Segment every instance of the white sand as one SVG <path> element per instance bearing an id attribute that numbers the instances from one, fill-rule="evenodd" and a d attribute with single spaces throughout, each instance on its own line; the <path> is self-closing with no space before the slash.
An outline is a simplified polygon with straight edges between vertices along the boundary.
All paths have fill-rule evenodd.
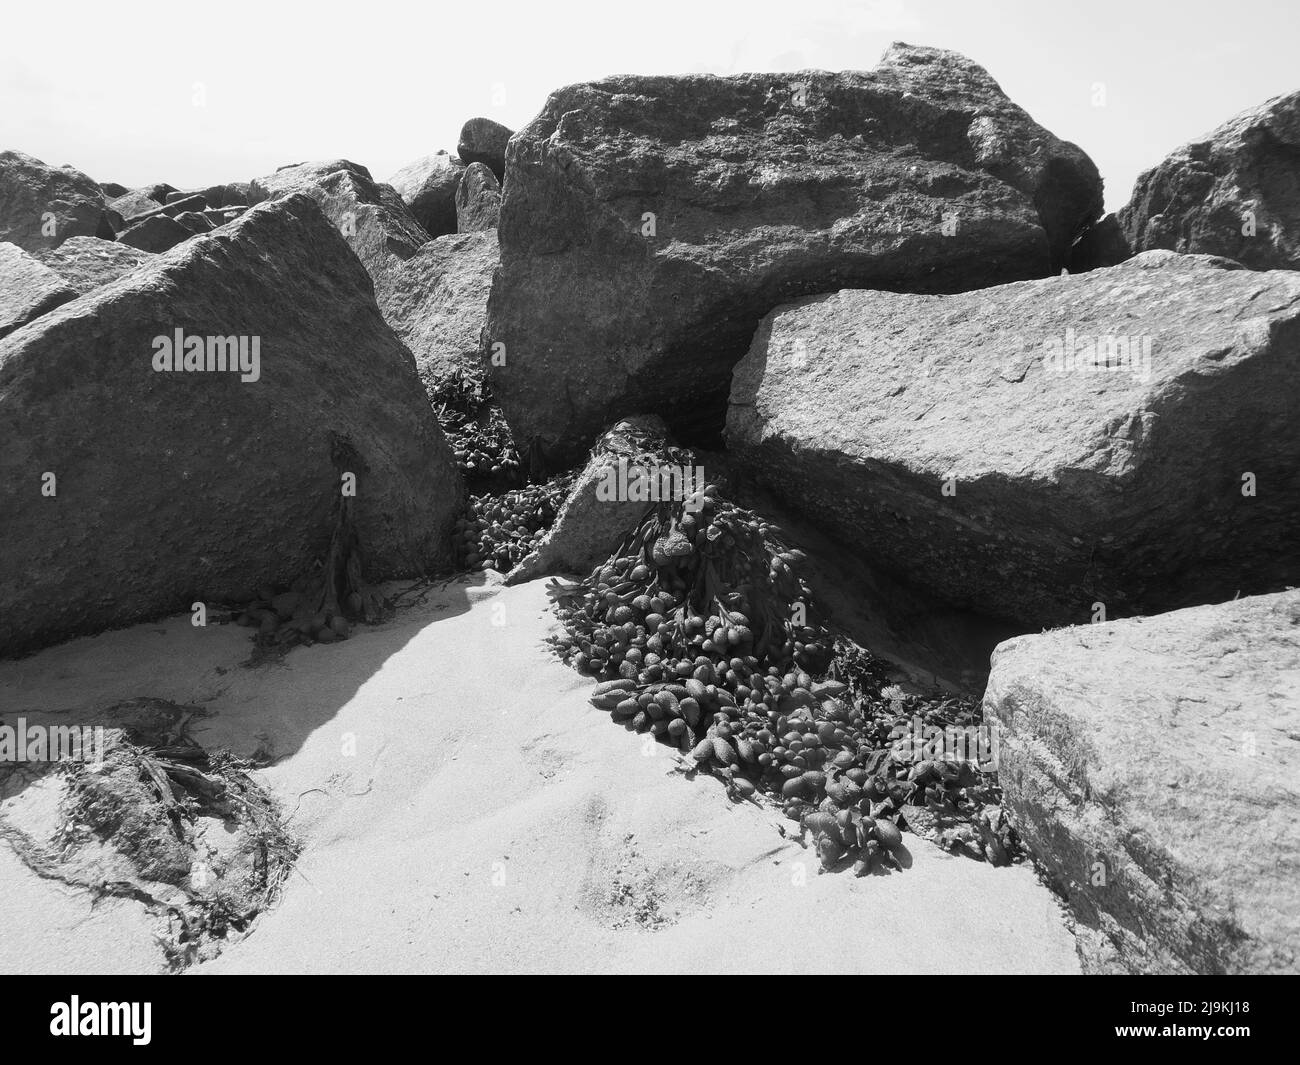
<path id="1" fill-rule="evenodd" d="M 66 720 L 138 695 L 203 704 L 212 713 L 192 729 L 200 742 L 250 753 L 261 743 L 279 759 L 265 774 L 307 846 L 278 906 L 262 917 L 251 935 L 196 972 L 574 972 L 613 971 L 1078 972 L 1073 942 L 1056 901 L 1028 868 L 999 869 L 948 855 L 910 835 L 913 869 L 857 880 L 849 873 L 818 875 L 815 856 L 778 835 L 776 811 L 729 802 L 717 780 L 673 774 L 671 752 L 617 726 L 586 702 L 589 683 L 550 657 L 541 642 L 553 623 L 542 581 L 505 590 L 493 575 L 486 584 L 454 583 L 343 644 L 295 649 L 282 662 L 247 669 L 248 631 L 231 627 L 192 628 L 185 617 L 76 641 L 0 667 L 0 697 L 8 711 L 64 710 Z M 161 962 L 148 921 L 134 903 L 89 904 L 66 888 L 36 879 L 0 846 L 0 972 L 136 971 Z"/>

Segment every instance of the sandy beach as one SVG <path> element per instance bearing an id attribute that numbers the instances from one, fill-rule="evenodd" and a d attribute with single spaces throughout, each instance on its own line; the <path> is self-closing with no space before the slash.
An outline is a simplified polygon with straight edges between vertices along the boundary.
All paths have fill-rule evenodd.
<path id="1" fill-rule="evenodd" d="M 616 725 L 586 702 L 590 684 L 551 657 L 543 641 L 554 624 L 542 580 L 509 589 L 489 574 L 406 595 L 395 619 L 338 644 L 295 649 L 282 660 L 251 666 L 248 631 L 231 626 L 192 627 L 187 615 L 75 641 L 0 666 L 4 703 L 34 719 L 49 713 L 70 720 L 141 695 L 203 707 L 190 732 L 204 747 L 270 755 L 273 763 L 258 774 L 280 802 L 304 849 L 277 905 L 260 917 L 250 934 L 190 971 L 203 973 L 406 972 L 1077 972 L 1074 940 L 1058 902 L 1026 864 L 1004 869 L 954 856 L 908 834 L 911 869 L 856 880 L 850 872 L 820 875 L 815 855 L 780 834 L 779 809 L 730 801 L 717 779 L 682 774 L 671 751 Z M 164 965 L 151 916 L 134 901 L 102 900 L 35 876 L 4 847 L 0 855 L 0 972 L 159 971 Z"/>

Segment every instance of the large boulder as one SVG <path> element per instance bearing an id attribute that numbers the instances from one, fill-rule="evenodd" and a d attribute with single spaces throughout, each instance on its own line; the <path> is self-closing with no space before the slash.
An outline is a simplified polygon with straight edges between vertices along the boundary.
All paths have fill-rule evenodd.
<path id="1" fill-rule="evenodd" d="M 457 154 L 464 164 L 481 163 L 489 167 L 500 182 L 505 183 L 507 145 L 514 132 L 501 124 L 485 117 L 477 117 L 469 120 L 463 125 L 458 141 Z"/>
<path id="2" fill-rule="evenodd" d="M 854 289 L 778 308 L 763 321 L 735 375 L 727 426 L 728 446 L 791 503 L 885 568 L 949 601 L 1030 629 L 1086 621 L 1101 609 L 1111 618 L 1272 591 L 1300 582 L 1300 425 L 1300 272 L 1250 272 L 1227 260 L 1149 251 L 1118 267 L 941 297 Z"/>
<path id="3" fill-rule="evenodd" d="M 1080 954 L 1087 970 L 1149 973 L 1295 973 L 1300 967 L 1300 742 L 1300 590 L 1113 623 L 1081 626 L 1009 640 L 994 651 L 984 717 L 997 728 L 1000 785 L 1023 838 L 1053 885 L 1067 897 L 1078 919 Z"/>
<path id="4" fill-rule="evenodd" d="M 495 229 L 478 232 L 442 236 L 425 244 L 391 276 L 391 286 L 386 293 L 383 309 L 385 317 L 413 354 L 422 381 L 431 397 L 453 372 L 459 369 L 474 378 L 483 375 L 480 346 L 492 276 L 500 259 Z"/>
<path id="5" fill-rule="evenodd" d="M 1119 213 L 1120 222 L 1134 251 L 1161 249 L 1229 257 L 1255 269 L 1300 269 L 1300 92 L 1272 99 L 1237 116 L 1204 137 L 1182 147 L 1139 177 L 1128 205 Z"/>
<path id="6" fill-rule="evenodd" d="M 418 223 L 434 238 L 457 232 L 456 191 L 465 168 L 461 161 L 443 151 L 414 161 L 396 172 L 388 182 L 399 195 Z"/>
<path id="7" fill-rule="evenodd" d="M 473 163 L 466 168 L 458 185 L 455 199 L 458 231 L 464 233 L 493 229 L 497 227 L 501 198 L 501 190 L 496 177 L 488 167 L 481 163 Z"/>
<path id="8" fill-rule="evenodd" d="M 152 258 L 151 253 L 122 243 L 93 237 L 73 237 L 56 248 L 44 251 L 38 256 L 41 262 L 61 277 L 79 296 L 107 284 Z"/>
<path id="9" fill-rule="evenodd" d="M 895 44 L 873 72 L 611 78 L 555 91 L 538 117 L 511 139 L 499 228 L 503 259 L 489 305 L 489 335 L 508 352 L 492 384 L 522 444 L 537 440 L 559 466 L 580 456 L 604 426 L 632 411 L 660 412 L 683 441 L 715 439 L 723 421 L 731 368 L 743 354 L 759 319 L 776 305 L 804 295 L 855 286 L 934 292 L 957 291 L 1059 272 L 1079 231 L 1101 213 L 1101 182 L 1089 157 L 1038 125 L 1006 96 L 983 68 L 952 52 Z"/>
<path id="10" fill-rule="evenodd" d="M 369 580 L 411 575 L 450 563 L 449 531 L 464 494 L 458 473 L 407 352 L 377 312 L 368 278 L 342 239 L 309 198 L 290 195 L 154 259 L 119 281 L 66 304 L 0 343 L 0 478 L 10 491 L 0 514 L 0 654 L 14 654 L 66 637 L 190 608 L 192 602 L 247 602 L 261 585 L 286 586 L 324 554 L 330 540 L 345 472 L 357 475 L 354 516 Z M 188 338 L 204 338 L 208 360 L 227 355 L 222 340 L 239 343 L 246 357 L 240 371 L 177 372 L 154 369 L 179 330 Z"/>
<path id="11" fill-rule="evenodd" d="M 58 306 L 76 297 L 77 293 L 56 273 L 17 246 L 8 242 L 0 244 L 0 339 Z"/>
<path id="12" fill-rule="evenodd" d="M 17 151 L 0 151 L 0 241 L 12 243 L 31 253 L 57 245 L 74 236 L 96 236 L 113 240 L 114 234 L 103 193 L 93 179 L 70 167 L 52 167 L 35 158 Z"/>

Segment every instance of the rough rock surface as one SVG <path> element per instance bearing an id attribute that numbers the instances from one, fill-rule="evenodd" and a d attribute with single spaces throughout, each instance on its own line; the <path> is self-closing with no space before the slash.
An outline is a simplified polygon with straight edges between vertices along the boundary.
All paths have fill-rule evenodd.
<path id="1" fill-rule="evenodd" d="M 1300 778 L 1300 590 L 1106 624 L 1086 625 L 1008 640 L 995 650 L 984 709 L 999 731 L 999 781 L 1022 834 L 1047 876 L 1068 897 L 1081 925 L 1080 951 L 1086 970 L 1199 973 L 1296 973 L 1300 968 L 1300 821 L 1295 782 Z"/>
<path id="2" fill-rule="evenodd" d="M 343 160 L 330 162 L 306 163 L 280 169 L 274 175 L 253 180 L 254 197 L 259 200 L 300 192 L 312 197 L 343 236 L 372 279 L 377 300 L 387 319 L 393 320 L 386 310 L 389 300 L 402 286 L 400 279 L 404 265 L 431 238 L 415 219 L 392 187 L 374 183 L 365 167 Z"/>
<path id="3" fill-rule="evenodd" d="M 42 252 L 38 257 L 42 263 L 55 272 L 79 295 L 100 287 L 116 279 L 152 257 L 149 252 L 114 241 L 108 241 L 93 237 L 73 237 L 56 248 Z"/>
<path id="4" fill-rule="evenodd" d="M 78 294 L 56 273 L 15 245 L 7 242 L 0 244 L 0 337 L 4 337 L 74 297 Z"/>
<path id="5" fill-rule="evenodd" d="M 1254 269 L 1300 269 L 1300 92 L 1276 98 L 1237 116 L 1199 140 L 1184 146 L 1139 178 L 1129 203 L 1120 213 L 1120 222 L 1134 251 L 1162 249 L 1231 257 Z"/>
<path id="6" fill-rule="evenodd" d="M 117 237 L 120 243 L 146 252 L 155 253 L 166 251 L 194 235 L 193 231 L 180 223 L 174 217 L 160 213 L 151 215 L 131 224 Z"/>
<path id="7" fill-rule="evenodd" d="M 596 492 L 606 478 L 618 475 L 619 462 L 668 443 L 668 428 L 660 418 L 652 415 L 632 417 L 619 422 L 601 437 L 544 539 L 506 577 L 507 584 L 520 583 L 550 574 L 564 573 L 585 576 L 598 564 L 605 561 L 645 514 L 648 504 L 644 501 L 601 499 Z"/>
<path id="8" fill-rule="evenodd" d="M 1300 580 L 1300 494 L 1294 471 L 1300 464 L 1300 272 L 1249 272 L 1226 260 L 1149 251 L 1118 267 L 944 296 L 846 290 L 782 307 L 765 318 L 745 359 L 736 368 L 727 428 L 728 445 L 783 496 L 894 573 L 956 604 L 1030 628 L 1088 621 L 1100 602 L 1110 618 L 1280 590 Z M 1131 364 L 1108 370 L 1082 365 L 1089 340 L 1110 335 L 1131 339 Z M 1068 366 L 1050 357 L 1050 345 L 1079 352 Z"/>
<path id="9" fill-rule="evenodd" d="M 459 138 L 457 152 L 464 164 L 483 163 L 493 171 L 499 182 L 504 183 L 505 176 L 507 145 L 514 132 L 501 124 L 485 117 L 477 117 L 467 121 L 462 128 Z"/>
<path id="10" fill-rule="evenodd" d="M 633 410 L 660 413 L 684 442 L 713 438 L 721 428 L 731 368 L 744 353 L 759 319 L 775 306 L 801 296 L 848 286 L 936 292 L 960 290 L 1058 273 L 1078 232 L 1101 213 L 1101 184 L 1095 166 L 1081 150 L 1054 137 L 1007 98 L 985 70 L 953 52 L 895 44 L 873 72 L 612 78 L 555 91 L 537 118 L 512 138 L 500 222 L 502 262 L 490 301 L 489 334 L 509 352 L 492 385 L 523 447 L 536 439 L 559 466 L 580 456 L 603 427 Z"/>
<path id="11" fill-rule="evenodd" d="M 456 203 L 456 191 L 465 166 L 458 158 L 449 155 L 444 151 L 416 160 L 395 173 L 388 182 L 400 196 L 418 223 L 434 238 L 457 232 Z"/>
<path id="12" fill-rule="evenodd" d="M 491 170 L 483 163 L 472 163 L 465 170 L 457 188 L 455 200 L 458 231 L 464 233 L 497 228 L 501 199 L 500 185 Z"/>
<path id="13" fill-rule="evenodd" d="M 459 474 L 415 373 L 410 354 L 384 325 L 357 260 L 310 199 L 294 196 L 256 210 L 157 259 L 115 283 L 65 305 L 0 343 L 0 480 L 9 491 L 0 513 L 0 603 L 0 654 L 13 654 L 67 637 L 210 603 L 248 601 L 262 584 L 285 586 L 325 553 L 331 535 L 343 470 L 357 474 L 355 517 L 369 579 L 415 573 L 450 562 L 449 532 L 463 495 Z M 156 372 L 156 337 L 172 337 L 178 327 L 189 337 L 245 337 L 258 338 L 260 375 L 251 382 L 230 371 Z M 46 471 L 55 474 L 55 496 L 42 495 Z"/>
<path id="14" fill-rule="evenodd" d="M 480 345 L 492 277 L 500 257 L 495 229 L 481 232 L 446 235 L 426 243 L 391 276 L 391 288 L 387 291 L 383 308 L 386 319 L 411 351 L 426 389 L 431 396 L 452 370 L 459 369 L 481 374 Z"/>
<path id="15" fill-rule="evenodd" d="M 130 219 L 156 213 L 163 204 L 149 196 L 145 190 L 135 189 L 111 200 L 108 205 L 110 209 L 116 212 L 124 219 Z"/>
<path id="16" fill-rule="evenodd" d="M 98 185 L 86 175 L 70 167 L 52 167 L 35 158 L 17 151 L 0 151 L 0 241 L 12 243 L 31 253 L 57 245 L 74 236 L 97 236 L 112 240 L 114 235 L 104 197 Z"/>

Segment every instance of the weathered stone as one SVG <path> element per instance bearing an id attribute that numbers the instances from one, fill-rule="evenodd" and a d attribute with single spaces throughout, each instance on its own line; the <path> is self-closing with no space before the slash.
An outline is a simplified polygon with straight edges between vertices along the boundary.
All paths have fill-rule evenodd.
<path id="1" fill-rule="evenodd" d="M 477 117 L 466 122 L 462 128 L 457 147 L 457 155 L 467 165 L 477 162 L 482 163 L 490 168 L 501 184 L 505 182 L 505 174 L 507 145 L 514 132 L 501 124 L 485 117 Z"/>
<path id="2" fill-rule="evenodd" d="M 451 562 L 449 532 L 464 495 L 459 476 L 406 350 L 383 322 L 358 261 L 309 198 L 294 196 L 264 206 L 143 266 L 119 281 L 56 310 L 0 344 L 0 480 L 12 488 L 0 513 L 0 654 L 14 654 L 74 635 L 191 608 L 192 602 L 246 602 L 261 585 L 285 586 L 323 555 L 330 541 L 343 472 L 356 473 L 355 520 L 369 580 L 411 575 Z M 154 369 L 161 341 L 183 328 L 186 337 L 241 338 L 259 352 L 256 381 L 234 371 L 160 372 Z M 46 470 L 57 478 L 55 495 L 43 495 Z"/>
<path id="3" fill-rule="evenodd" d="M 643 454 L 656 452 L 669 442 L 667 428 L 662 419 L 652 416 L 633 416 L 616 424 L 602 436 L 543 540 L 507 576 L 506 583 L 519 583 L 550 574 L 564 573 L 585 576 L 598 564 L 606 560 L 646 513 L 648 502 L 604 498 L 610 494 L 602 490 L 603 483 L 619 477 L 619 462 L 626 463 Z"/>
<path id="4" fill-rule="evenodd" d="M 386 319 L 412 352 L 423 383 L 431 396 L 453 370 L 460 369 L 477 376 L 482 374 L 480 347 L 489 291 L 499 255 L 495 229 L 487 231 L 439 237 L 423 245 L 399 270 L 391 272 L 383 308 Z"/>
<path id="5" fill-rule="evenodd" d="M 1300 819 L 1296 788 L 1300 766 L 1300 590 L 1141 618 L 1014 638 L 996 648 L 983 711 L 998 731 L 1000 786 L 1030 851 L 1077 915 L 1080 953 L 1086 970 L 1148 973 L 1294 973 L 1300 970 Z"/>
<path id="6" fill-rule="evenodd" d="M 388 182 L 399 195 L 419 224 L 434 238 L 457 232 L 456 191 L 465 166 L 459 160 L 443 151 L 412 162 L 394 174 Z"/>
<path id="7" fill-rule="evenodd" d="M 466 168 L 456 191 L 456 211 L 458 231 L 464 233 L 497 228 L 501 199 L 500 185 L 491 170 L 483 163 L 473 163 Z"/>
<path id="8" fill-rule="evenodd" d="M 117 237 L 120 243 L 149 252 L 156 253 L 166 251 L 192 236 L 192 231 L 179 223 L 173 217 L 163 214 L 154 214 L 132 223 Z"/>
<path id="9" fill-rule="evenodd" d="M 77 294 L 60 276 L 14 244 L 6 242 L 0 244 L 0 337 L 4 337 L 58 306 L 74 298 Z"/>
<path id="10" fill-rule="evenodd" d="M 16 151 L 0 151 L 0 241 L 12 243 L 31 253 L 58 245 L 70 237 L 84 235 L 113 239 L 114 232 L 108 217 L 105 199 L 98 185 L 86 175 L 70 167 L 52 167 L 35 158 Z"/>
<path id="11" fill-rule="evenodd" d="M 264 194 L 273 198 L 300 191 L 315 199 L 326 216 L 344 237 L 372 279 L 380 309 L 384 311 L 392 294 L 402 285 L 397 279 L 405 263 L 430 239 L 427 233 L 414 219 L 399 196 L 390 186 L 375 184 L 365 167 L 343 160 L 320 163 L 306 163 L 280 169 L 274 175 L 252 181 L 254 196 L 260 199 Z"/>
<path id="12" fill-rule="evenodd" d="M 336 172 L 345 171 L 367 182 L 373 181 L 367 168 L 345 159 L 313 161 L 285 165 L 279 168 L 272 174 L 251 180 L 248 184 L 249 206 L 261 202 L 276 195 L 301 190 Z"/>
<path id="13" fill-rule="evenodd" d="M 39 257 L 42 263 L 59 275 L 79 296 L 111 282 L 151 258 L 151 253 L 114 241 L 108 241 L 93 237 L 73 237 L 56 248 L 41 253 Z"/>
<path id="14" fill-rule="evenodd" d="M 1149 251 L 1118 267 L 946 296 L 847 290 L 782 307 L 763 320 L 747 357 L 736 368 L 727 427 L 728 446 L 790 502 L 888 570 L 954 603 L 1031 629 L 1088 620 L 1101 603 L 1109 617 L 1183 607 L 1300 584 L 1300 428 L 1300 272 L 1250 272 L 1227 260 Z"/>
<path id="15" fill-rule="evenodd" d="M 1204 137 L 1181 148 L 1139 178 L 1129 203 L 1119 214 L 1120 222 L 1134 251 L 1161 249 L 1229 257 L 1255 269 L 1300 269 L 1300 93 L 1278 97 L 1237 116 Z"/>
<path id="16" fill-rule="evenodd" d="M 144 190 L 131 190 L 121 196 L 115 198 L 108 203 L 109 208 L 118 214 L 124 219 L 130 219 L 147 216 L 158 212 L 163 205 L 153 199 Z"/>
<path id="17" fill-rule="evenodd" d="M 105 198 L 110 200 L 124 195 L 130 191 L 126 186 L 113 182 L 100 182 L 99 187 Z"/>
<path id="18" fill-rule="evenodd" d="M 176 215 L 176 222 L 192 233 L 200 233 L 209 232 L 213 227 L 212 221 L 206 217 L 205 213 L 193 211 L 188 211 Z"/>
<path id="19" fill-rule="evenodd" d="M 494 371 L 493 388 L 523 447 L 536 440 L 560 466 L 580 456 L 603 427 L 632 410 L 660 413 L 683 441 L 714 439 L 722 426 L 730 374 L 763 314 L 791 298 L 851 286 L 935 292 L 962 290 L 1059 272 L 1079 231 L 1101 213 L 1101 182 L 1088 156 L 1034 123 L 979 66 L 952 52 L 895 44 L 873 72 L 611 78 L 554 92 L 538 117 L 512 138 L 499 227 L 502 258 L 489 306 L 489 338 L 507 346 L 506 364 Z"/>

